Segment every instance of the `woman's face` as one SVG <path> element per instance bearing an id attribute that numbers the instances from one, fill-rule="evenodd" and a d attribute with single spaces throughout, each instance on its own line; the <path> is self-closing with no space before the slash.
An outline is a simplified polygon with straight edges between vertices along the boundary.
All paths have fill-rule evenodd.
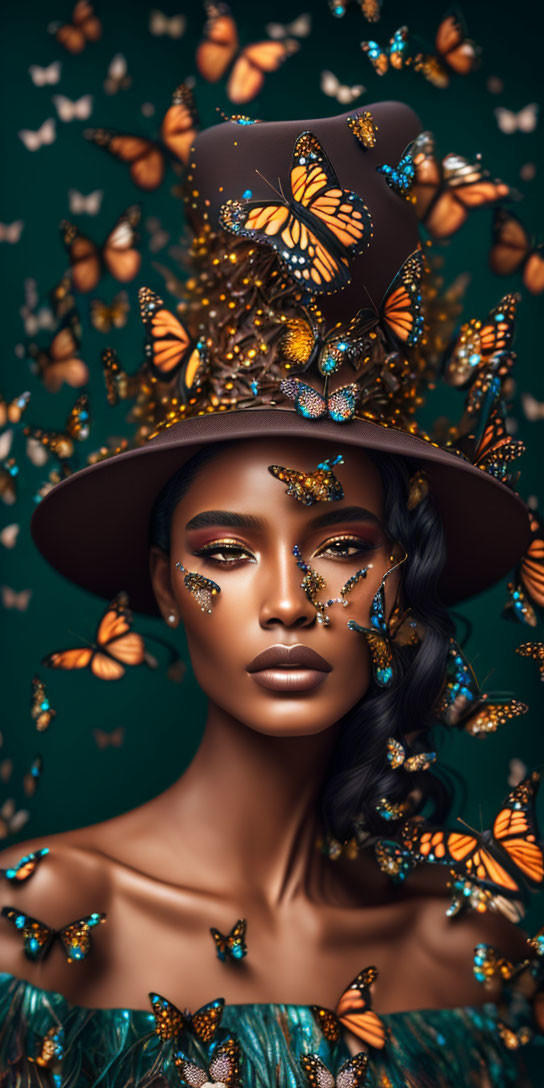
<path id="1" fill-rule="evenodd" d="M 378 471 L 364 451 L 319 440 L 274 438 L 236 441 L 203 466 L 172 514 L 170 557 L 153 547 L 151 569 L 156 596 L 163 615 L 173 612 L 185 627 L 193 670 L 200 687 L 217 706 L 255 731 L 270 735 L 303 735 L 319 733 L 338 721 L 367 691 L 372 673 L 364 636 L 347 628 L 348 618 L 367 626 L 372 599 L 385 572 L 402 556 L 402 550 L 388 539 L 382 519 L 382 487 Z M 286 494 L 286 484 L 272 475 L 267 466 L 276 465 L 312 473 L 320 462 L 340 453 L 345 461 L 333 470 L 345 493 L 341 501 L 318 501 L 309 506 Z M 365 566 L 370 569 L 347 596 L 347 608 L 338 603 L 328 607 L 329 626 L 317 622 L 317 611 L 300 585 L 304 575 L 292 553 L 297 544 L 303 557 L 327 582 L 317 595 L 321 601 L 336 597 L 351 575 Z M 213 600 L 211 614 L 204 612 L 184 584 L 184 575 L 175 565 L 179 560 L 187 571 L 195 571 L 220 585 L 220 592 Z M 256 657 L 273 647 L 292 651 L 292 663 L 262 669 Z M 386 613 L 391 612 L 400 576 L 395 573 L 386 581 Z M 320 656 L 316 669 L 296 660 L 302 646 Z"/>

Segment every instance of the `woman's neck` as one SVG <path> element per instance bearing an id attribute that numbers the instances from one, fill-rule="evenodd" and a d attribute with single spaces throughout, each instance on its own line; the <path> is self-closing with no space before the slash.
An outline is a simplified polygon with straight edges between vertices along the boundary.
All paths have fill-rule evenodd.
<path id="1" fill-rule="evenodd" d="M 337 726 L 320 733 L 302 737 L 279 737 L 260 734 L 211 703 L 202 742 L 188 769 L 156 802 L 163 810 L 169 838 L 177 840 L 181 855 L 190 850 L 192 871 L 202 889 L 217 891 L 219 885 L 228 886 L 234 894 L 257 888 L 272 909 L 293 897 L 307 882 L 309 865 L 315 856 L 315 839 L 318 829 L 318 796 L 337 735 Z"/>

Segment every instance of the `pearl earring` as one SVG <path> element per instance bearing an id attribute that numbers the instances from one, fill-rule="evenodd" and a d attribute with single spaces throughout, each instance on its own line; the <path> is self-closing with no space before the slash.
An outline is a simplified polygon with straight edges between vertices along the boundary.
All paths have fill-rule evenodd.
<path id="1" fill-rule="evenodd" d="M 175 623 L 176 620 L 176 616 L 173 612 L 167 615 L 167 622 L 171 624 Z"/>

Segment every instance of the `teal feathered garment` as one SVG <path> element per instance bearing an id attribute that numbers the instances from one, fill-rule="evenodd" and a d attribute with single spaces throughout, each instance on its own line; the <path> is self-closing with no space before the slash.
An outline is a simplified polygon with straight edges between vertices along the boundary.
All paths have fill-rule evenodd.
<path id="1" fill-rule="evenodd" d="M 174 1042 L 162 1042 L 154 1030 L 154 1015 L 142 1010 L 108 1009 L 94 1010 L 72 1005 L 59 994 L 43 990 L 11 975 L 0 973 L 0 1085 L 4 1088 L 28 1088 L 35 1085 L 53 1085 L 65 1088 L 135 1088 L 179 1086 L 181 1078 L 172 1060 Z M 498 1036 L 496 1005 L 489 1003 L 479 1007 L 401 1012 L 382 1016 L 391 1035 L 383 1052 L 372 1051 L 365 1084 L 369 1088 L 521 1088 L 530 1084 L 522 1070 L 518 1051 L 508 1050 Z M 308 1082 L 299 1062 L 302 1055 L 315 1052 L 334 1075 L 350 1054 L 342 1038 L 333 1045 L 326 1040 L 309 1007 L 289 1004 L 225 1004 L 217 1038 L 236 1037 L 241 1053 L 241 1085 L 245 1088 L 306 1088 Z M 48 1031 L 61 1025 L 64 1032 L 64 1056 L 47 1069 L 28 1059 L 38 1056 L 42 1040 Z M 206 1070 L 206 1048 L 187 1030 L 180 1039 L 188 1057 Z M 518 1013 L 518 1023 L 531 1021 L 526 1008 Z"/>

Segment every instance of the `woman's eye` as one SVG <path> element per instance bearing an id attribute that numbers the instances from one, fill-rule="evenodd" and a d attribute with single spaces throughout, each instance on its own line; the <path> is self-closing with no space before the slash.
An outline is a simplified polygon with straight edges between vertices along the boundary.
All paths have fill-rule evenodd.
<path id="1" fill-rule="evenodd" d="M 360 538 L 348 537 L 350 538 L 339 538 L 328 542 L 324 545 L 314 554 L 314 558 L 334 558 L 339 559 L 354 558 L 358 556 L 375 550 L 378 545 L 376 543 Z"/>
<path id="2" fill-rule="evenodd" d="M 242 546 L 234 543 L 227 543 L 215 542 L 194 551 L 194 555 L 202 557 L 218 564 L 227 565 L 233 565 L 241 561 L 254 559 L 250 552 Z"/>

